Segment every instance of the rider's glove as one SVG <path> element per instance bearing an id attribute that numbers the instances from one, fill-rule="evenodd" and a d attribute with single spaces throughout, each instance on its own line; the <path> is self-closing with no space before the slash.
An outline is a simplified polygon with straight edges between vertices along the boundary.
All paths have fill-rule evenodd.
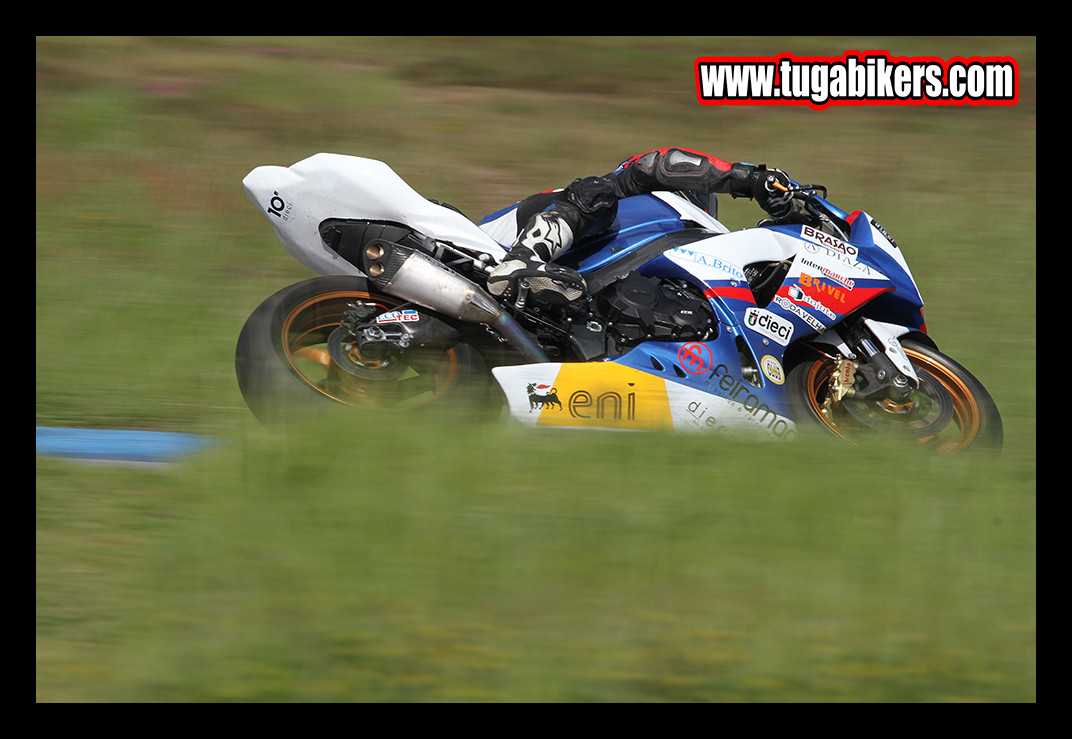
<path id="1" fill-rule="evenodd" d="M 542 262 L 530 247 L 524 246 L 515 246 L 507 253 L 502 262 L 492 270 L 487 279 L 488 292 L 497 297 L 508 297 L 514 300 L 523 299 L 527 292 L 543 300 L 555 302 L 568 302 L 583 296 L 585 289 L 584 280 L 577 272 L 567 267 Z"/>
<path id="2" fill-rule="evenodd" d="M 752 195 L 763 209 L 775 220 L 783 219 L 790 215 L 793 207 L 792 196 L 788 189 L 791 185 L 791 180 L 784 172 L 778 169 L 768 169 L 763 165 L 757 166 L 751 177 Z"/>

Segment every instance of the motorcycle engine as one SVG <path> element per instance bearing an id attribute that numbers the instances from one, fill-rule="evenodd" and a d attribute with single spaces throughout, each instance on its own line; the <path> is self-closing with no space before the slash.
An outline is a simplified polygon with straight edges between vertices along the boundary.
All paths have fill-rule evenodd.
<path id="1" fill-rule="evenodd" d="M 602 290 L 596 297 L 596 304 L 599 314 L 606 320 L 607 353 L 612 354 L 620 353 L 643 341 L 658 341 L 709 340 L 717 334 L 717 322 L 708 302 L 696 288 L 686 282 L 647 277 L 632 272 L 628 277 L 613 283 Z"/>

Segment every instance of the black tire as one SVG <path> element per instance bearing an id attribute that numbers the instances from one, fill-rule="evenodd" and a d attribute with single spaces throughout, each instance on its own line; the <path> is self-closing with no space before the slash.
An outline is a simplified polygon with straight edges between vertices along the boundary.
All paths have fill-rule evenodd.
<path id="1" fill-rule="evenodd" d="M 906 339 L 901 344 L 921 380 L 921 386 L 909 403 L 897 407 L 887 402 L 844 399 L 834 407 L 826 408 L 829 391 L 829 380 L 835 368 L 835 361 L 825 357 L 797 364 L 788 372 L 787 387 L 795 419 L 799 424 L 812 424 L 852 442 L 863 441 L 868 435 L 883 432 L 910 439 L 941 453 L 1000 449 L 1003 443 L 1003 426 L 997 406 L 983 385 L 965 368 L 935 349 L 922 343 Z"/>
<path id="2" fill-rule="evenodd" d="M 486 390 L 487 371 L 479 354 L 465 342 L 441 349 L 411 348 L 403 357 L 408 366 L 400 369 L 397 362 L 384 371 L 384 379 L 367 379 L 375 376 L 375 369 L 360 378 L 342 370 L 332 361 L 327 348 L 327 337 L 337 328 L 348 305 L 357 301 L 372 302 L 386 310 L 399 306 L 402 301 L 376 292 L 365 278 L 353 276 L 321 276 L 285 287 L 263 302 L 245 322 L 236 347 L 236 374 L 242 394 L 253 414 L 262 422 L 281 421 L 334 406 L 351 406 L 379 412 L 411 411 L 454 398 L 481 396 Z"/>

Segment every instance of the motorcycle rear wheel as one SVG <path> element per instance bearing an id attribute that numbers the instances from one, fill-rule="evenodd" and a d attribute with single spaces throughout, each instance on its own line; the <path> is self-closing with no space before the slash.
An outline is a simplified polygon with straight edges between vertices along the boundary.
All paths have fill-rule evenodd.
<path id="1" fill-rule="evenodd" d="M 356 302 L 373 303 L 381 312 L 395 308 L 403 301 L 374 291 L 366 279 L 354 276 L 323 276 L 287 286 L 263 302 L 245 322 L 236 347 L 236 374 L 242 395 L 251 411 L 261 422 L 283 421 L 296 415 L 336 405 L 351 406 L 374 411 L 412 411 L 455 398 L 484 391 L 486 370 L 480 355 L 465 342 L 448 347 L 410 347 L 400 359 L 389 363 L 368 361 L 359 376 L 341 369 L 331 358 L 327 343 L 349 305 Z"/>
<path id="2" fill-rule="evenodd" d="M 937 350 L 917 341 L 905 340 L 901 343 L 920 379 L 920 387 L 906 403 L 895 404 L 887 400 L 859 400 L 847 397 L 836 403 L 830 401 L 830 379 L 836 368 L 836 360 L 826 357 L 796 365 L 789 373 L 786 383 L 797 422 L 810 422 L 854 444 L 877 432 L 911 439 L 939 453 L 957 453 L 972 449 L 1000 449 L 1003 443 L 1003 429 L 999 411 L 987 390 L 968 370 Z"/>

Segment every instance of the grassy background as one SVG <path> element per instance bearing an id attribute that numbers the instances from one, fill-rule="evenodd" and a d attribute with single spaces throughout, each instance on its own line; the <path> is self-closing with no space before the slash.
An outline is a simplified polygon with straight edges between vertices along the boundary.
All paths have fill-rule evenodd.
<path id="1" fill-rule="evenodd" d="M 38 701 L 1033 701 L 1035 697 L 1035 40 L 1031 38 L 250 38 L 36 38 L 36 425 L 186 431 L 220 440 L 211 450 L 167 468 L 91 466 L 41 458 L 36 461 L 36 694 Z M 874 213 L 901 243 L 921 284 L 930 331 L 943 350 L 970 368 L 993 393 L 1006 422 L 1006 452 L 990 459 L 932 460 L 899 446 L 848 448 L 811 439 L 785 446 L 674 435 L 532 432 L 446 418 L 368 429 L 331 415 L 315 427 L 268 430 L 254 423 L 233 378 L 233 346 L 245 317 L 272 291 L 310 275 L 285 253 L 241 189 L 241 177 L 259 164 L 288 164 L 321 150 L 386 160 L 419 191 L 478 217 L 535 191 L 608 170 L 630 154 L 666 144 L 699 148 L 731 160 L 761 161 L 830 187 L 834 203 Z M 1015 107 L 711 107 L 697 104 L 691 66 L 698 55 L 838 55 L 849 49 L 881 49 L 902 56 L 1013 56 L 1020 63 L 1022 99 Z M 731 227 L 749 226 L 760 214 L 752 203 L 729 201 L 722 212 Z"/>

